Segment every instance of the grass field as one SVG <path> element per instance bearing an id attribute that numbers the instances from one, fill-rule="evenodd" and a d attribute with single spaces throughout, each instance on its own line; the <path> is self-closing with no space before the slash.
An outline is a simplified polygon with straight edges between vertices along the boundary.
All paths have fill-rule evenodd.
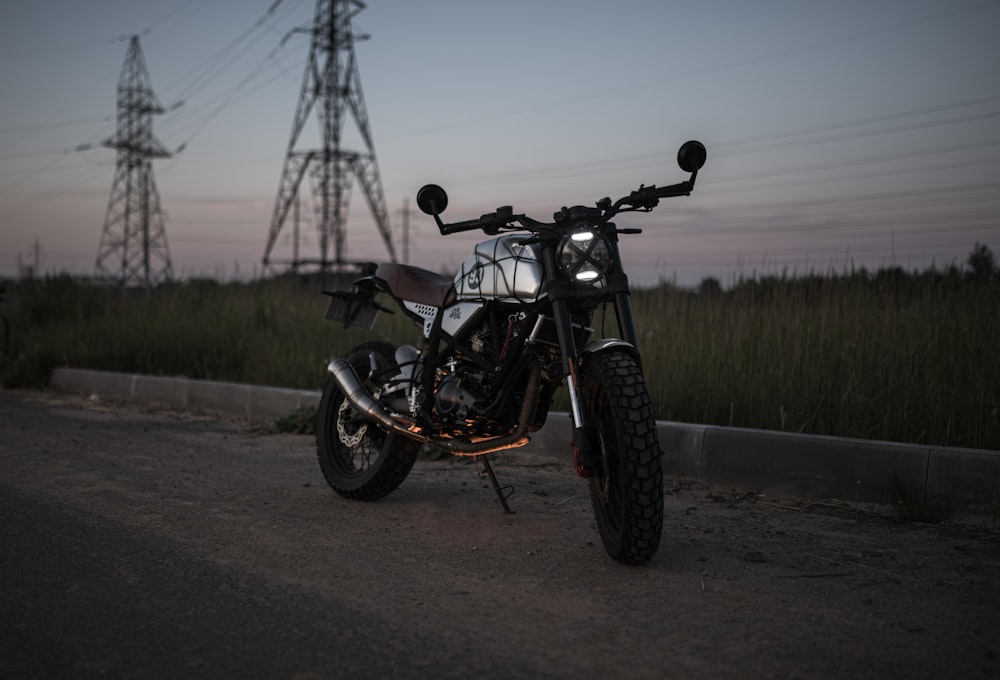
<path id="1" fill-rule="evenodd" d="M 1000 280 L 994 275 L 978 281 L 962 272 L 910 274 L 897 270 L 808 277 L 773 277 L 741 281 L 726 291 L 707 285 L 698 293 L 665 286 L 633 293 L 647 379 L 659 419 L 940 445 L 1000 449 Z M 418 331 L 401 315 L 380 315 L 374 334 L 343 328 L 322 318 L 327 304 L 316 280 L 282 279 L 220 285 L 207 279 L 163 286 L 151 291 L 88 286 L 63 276 L 9 286 L 1 311 L 11 322 L 11 347 L 0 368 L 5 387 L 44 386 L 53 367 L 64 366 L 313 389 L 323 386 L 325 362 L 359 343 L 379 337 L 398 343 L 415 341 Z"/>

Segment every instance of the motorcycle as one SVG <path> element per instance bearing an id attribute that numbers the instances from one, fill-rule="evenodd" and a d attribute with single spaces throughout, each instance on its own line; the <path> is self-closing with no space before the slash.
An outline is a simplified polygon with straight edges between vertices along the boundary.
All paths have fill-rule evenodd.
<path id="1" fill-rule="evenodd" d="M 663 477 L 656 425 L 644 379 L 627 278 L 619 250 L 619 236 L 640 234 L 641 228 L 618 228 L 611 220 L 621 212 L 651 212 L 662 198 L 689 195 L 708 154 L 703 144 L 693 140 L 681 145 L 676 160 L 689 179 L 663 188 L 645 185 L 614 202 L 604 197 L 593 206 L 563 207 L 550 222 L 537 221 L 506 206 L 476 219 L 445 224 L 440 217 L 449 203 L 445 190 L 429 183 L 417 192 L 417 206 L 434 219 L 442 235 L 481 229 L 490 238 L 478 244 L 453 278 L 400 263 L 368 263 L 349 291 L 322 291 L 330 297 L 326 319 L 370 330 L 379 311 L 394 313 L 376 300 L 386 293 L 423 332 L 414 346 L 371 341 L 330 362 L 318 413 L 317 452 L 324 477 L 337 494 L 367 502 L 387 496 L 405 480 L 423 446 L 479 459 L 505 512 L 511 511 L 487 457 L 491 453 L 523 446 L 545 422 L 556 391 L 565 384 L 571 417 L 573 462 L 577 473 L 586 480 L 602 543 L 611 557 L 628 565 L 646 563 L 659 548 L 663 521 Z M 610 307 L 614 312 L 619 336 L 594 339 L 593 319 L 598 310 Z"/>

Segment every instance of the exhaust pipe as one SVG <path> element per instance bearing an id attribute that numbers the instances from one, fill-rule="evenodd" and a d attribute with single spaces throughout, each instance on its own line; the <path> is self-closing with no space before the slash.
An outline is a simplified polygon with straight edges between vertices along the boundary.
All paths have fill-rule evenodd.
<path id="1" fill-rule="evenodd" d="M 333 359 L 328 366 L 328 370 L 349 402 L 363 415 L 377 422 L 390 431 L 406 431 L 370 394 L 363 385 L 352 365 L 343 359 Z"/>
<path id="2" fill-rule="evenodd" d="M 365 417 L 376 422 L 388 430 L 444 450 L 456 455 L 479 455 L 522 446 L 530 441 L 527 432 L 536 408 L 540 368 L 536 365 L 532 366 L 526 391 L 528 396 L 522 404 L 518 427 L 511 434 L 478 442 L 469 442 L 448 438 L 424 435 L 392 417 L 386 409 L 376 401 L 363 385 L 352 365 L 343 359 L 334 359 L 328 365 L 328 370 L 347 400 Z"/>

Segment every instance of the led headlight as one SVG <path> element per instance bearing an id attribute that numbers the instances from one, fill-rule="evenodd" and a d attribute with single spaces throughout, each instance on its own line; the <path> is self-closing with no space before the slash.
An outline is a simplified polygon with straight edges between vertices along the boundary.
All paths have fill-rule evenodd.
<path id="1" fill-rule="evenodd" d="M 581 230 L 565 235 L 558 246 L 557 255 L 558 265 L 563 274 L 572 281 L 596 285 L 602 282 L 611 264 L 611 255 L 607 241 L 600 235 L 590 230 Z"/>

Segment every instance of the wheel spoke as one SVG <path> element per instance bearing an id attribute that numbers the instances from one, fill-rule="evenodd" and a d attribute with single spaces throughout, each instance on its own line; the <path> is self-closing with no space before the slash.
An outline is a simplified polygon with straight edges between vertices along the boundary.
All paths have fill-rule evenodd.
<path id="1" fill-rule="evenodd" d="M 393 491 L 407 476 L 419 452 L 419 443 L 385 432 L 376 424 L 360 418 L 333 379 L 329 379 L 320 402 L 319 423 L 317 429 L 317 452 L 321 469 L 328 484 L 340 495 L 359 500 L 376 500 Z M 345 358 L 358 372 L 367 371 L 374 355 L 382 373 L 399 372 L 394 362 L 394 348 L 387 343 L 367 343 L 352 350 Z"/>

